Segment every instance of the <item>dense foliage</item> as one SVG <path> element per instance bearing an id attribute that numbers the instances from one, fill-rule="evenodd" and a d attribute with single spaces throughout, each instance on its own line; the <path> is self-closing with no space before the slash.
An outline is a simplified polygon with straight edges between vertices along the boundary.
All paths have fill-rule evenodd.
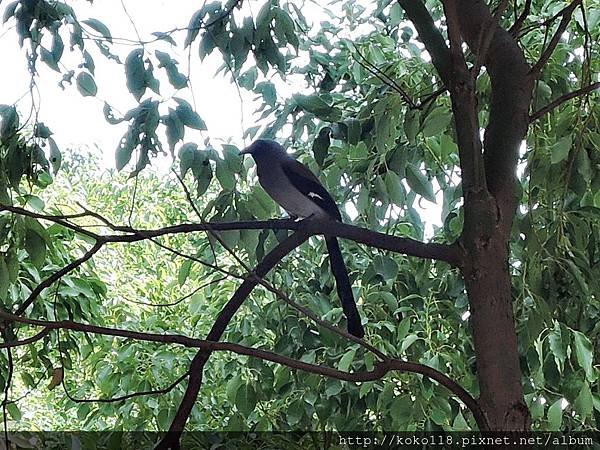
<path id="1" fill-rule="evenodd" d="M 80 19 L 68 3 L 30 0 L 5 5 L 4 22 L 15 25 L 20 44 L 27 47 L 32 75 L 40 63 L 60 72 L 67 89 L 72 82 L 84 97 L 96 95 L 95 65 L 114 60 L 115 78 L 126 84 L 136 105 L 120 117 L 107 102 L 103 111 L 109 124 L 128 124 L 116 151 L 116 172 L 99 169 L 96 159 L 59 150 L 51 135 L 68 132 L 32 122 L 15 106 L 0 107 L 0 203 L 54 216 L 82 212 L 78 202 L 115 224 L 149 230 L 190 221 L 232 222 L 277 217 L 280 211 L 256 184 L 254 166 L 237 156 L 241 142 L 189 142 L 184 137 L 192 130 L 210 131 L 185 96 L 163 97 L 165 79 L 179 93 L 190 81 L 170 52 L 170 46 L 192 47 L 192 59 L 220 52 L 224 71 L 240 89 L 260 96 L 260 107 L 244 138 L 275 137 L 288 144 L 320 177 L 345 209 L 345 221 L 376 231 L 435 242 L 453 242 L 460 236 L 464 216 L 460 171 L 450 98 L 400 3 L 339 1 L 322 11 L 328 19 L 306 18 L 299 2 L 261 1 L 256 16 L 235 1 L 205 3 L 182 32 L 158 32 L 131 51 L 97 18 Z M 597 430 L 600 412 L 597 358 L 600 327 L 600 111 L 594 91 L 542 110 L 564 95 L 599 80 L 600 3 L 592 1 L 578 8 L 537 82 L 531 111 L 532 121 L 519 161 L 519 207 L 512 232 L 510 268 L 525 397 L 536 429 Z M 88 262 L 44 290 L 26 310 L 27 318 L 74 321 L 161 334 L 176 333 L 203 338 L 245 272 L 227 248 L 252 267 L 286 235 L 284 231 L 237 230 L 220 233 L 222 244 L 206 233 L 179 234 L 133 243 L 108 245 Z M 55 329 L 41 340 L 0 354 L 0 389 L 4 390 L 11 429 L 168 429 L 185 386 L 179 384 L 166 393 L 145 395 L 113 402 L 80 400 L 109 399 L 168 387 L 185 373 L 195 351 L 181 347 Z M 471 414 L 445 388 L 427 378 L 398 372 L 376 381 L 355 384 L 290 369 L 256 358 L 220 353 L 211 357 L 189 429 L 463 430 L 476 428 Z M 477 398 L 478 388 L 469 322 L 469 306 L 462 277 L 446 263 L 392 254 L 348 241 L 342 243 L 370 343 L 390 356 L 424 364 L 447 374 Z M 360 346 L 315 325 L 265 289 L 257 288 L 227 329 L 225 340 L 277 352 L 306 362 L 349 370 L 373 370 L 375 357 Z M 5 211 L 0 214 L 0 300 L 4 311 L 16 312 L 41 281 L 88 251 L 93 242 L 82 233 L 51 222 Z M 270 274 L 273 284 L 329 322 L 338 323 L 342 317 L 321 238 L 312 238 Z M 532 1 L 530 13 L 516 34 L 528 60 L 535 63 L 561 17 L 562 2 Z M 491 87 L 486 71 L 477 78 L 478 112 L 482 125 L 488 121 Z M 148 170 L 148 164 L 163 151 L 174 155 L 174 173 Z M 35 327 L 14 324 L 2 329 L 5 342 L 34 335 Z M 424 223 L 423 208 L 436 203 L 441 213 L 440 227 Z M 524 7 L 517 1 L 499 19 L 509 29 Z M 426 2 L 436 25 L 445 33 L 440 2 Z M 107 226 L 97 216 L 72 217 L 77 226 Z M 67 50 L 82 58 L 79 67 L 64 67 L 60 59 Z M 198 218 L 178 180 L 179 175 L 189 187 Z M 225 276 L 201 261 L 231 272 Z M 478 62 L 467 52 L 471 67 Z M 288 96 L 289 86 L 299 91 Z"/>

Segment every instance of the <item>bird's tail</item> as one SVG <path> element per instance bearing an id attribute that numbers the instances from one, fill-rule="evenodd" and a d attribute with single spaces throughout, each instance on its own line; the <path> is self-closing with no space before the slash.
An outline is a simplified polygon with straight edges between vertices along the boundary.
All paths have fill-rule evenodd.
<path id="1" fill-rule="evenodd" d="M 326 242 L 329 255 L 332 272 L 336 281 L 337 292 L 342 304 L 343 311 L 347 319 L 348 332 L 353 335 L 360 338 L 364 337 L 364 331 L 356 304 L 354 299 L 351 285 L 348 274 L 337 239 L 334 237 L 327 237 Z"/>

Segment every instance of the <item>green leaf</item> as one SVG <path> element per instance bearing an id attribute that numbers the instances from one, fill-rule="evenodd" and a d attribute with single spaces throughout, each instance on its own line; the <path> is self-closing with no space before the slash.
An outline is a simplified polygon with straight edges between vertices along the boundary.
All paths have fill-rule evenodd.
<path id="1" fill-rule="evenodd" d="M 282 30 L 288 42 L 297 50 L 299 46 L 299 41 L 295 29 L 295 25 L 293 20 L 286 11 L 280 8 L 275 8 L 276 12 L 276 17 L 277 27 Z"/>
<path id="2" fill-rule="evenodd" d="M 85 49 L 83 52 L 83 56 L 84 60 L 83 67 L 84 67 L 93 75 L 95 71 L 95 64 L 93 59 L 89 52 L 88 53 Z"/>
<path id="3" fill-rule="evenodd" d="M 361 121 L 354 118 L 346 120 L 346 124 L 348 128 L 348 132 L 347 135 L 348 139 L 348 143 L 354 145 L 358 144 L 361 136 L 362 130 Z"/>
<path id="4" fill-rule="evenodd" d="M 552 431 L 557 431 L 561 429 L 562 421 L 562 409 L 561 405 L 562 403 L 562 399 L 558 399 L 549 407 L 547 415 L 548 423 L 548 429 Z"/>
<path id="5" fill-rule="evenodd" d="M 459 411 L 457 415 L 456 415 L 452 424 L 453 431 L 470 431 L 470 428 L 463 415 L 461 411 Z"/>
<path id="6" fill-rule="evenodd" d="M 184 126 L 175 110 L 169 107 L 169 112 L 167 116 L 163 118 L 163 121 L 166 126 L 166 131 L 167 141 L 172 153 L 176 144 L 176 143 L 184 138 L 185 132 Z"/>
<path id="7" fill-rule="evenodd" d="M 582 177 L 584 181 L 589 182 L 591 181 L 593 173 L 592 168 L 591 162 L 586 149 L 582 147 L 577 151 L 576 166 L 577 170 Z"/>
<path id="8" fill-rule="evenodd" d="M 394 398 L 389 408 L 390 415 L 392 418 L 395 427 L 407 423 L 411 419 L 413 412 L 413 402 L 409 395 L 404 395 L 399 397 Z"/>
<path id="9" fill-rule="evenodd" d="M 305 408 L 305 404 L 301 399 L 297 399 L 288 406 L 286 413 L 285 411 L 286 417 L 287 425 L 292 426 L 297 425 L 301 420 L 304 414 Z"/>
<path id="10" fill-rule="evenodd" d="M 559 372 L 562 373 L 565 361 L 567 356 L 566 351 L 566 345 L 564 345 L 562 341 L 561 330 L 559 322 L 555 321 L 553 328 L 548 335 L 550 348 L 553 355 L 555 359 Z"/>
<path id="11" fill-rule="evenodd" d="M 14 14 L 17 7 L 20 3 L 20 1 L 15 1 L 7 5 L 3 15 L 3 24 L 7 22 Z"/>
<path id="12" fill-rule="evenodd" d="M 114 115 L 113 109 L 112 108 L 109 104 L 105 102 L 103 108 L 103 113 L 107 122 L 112 125 L 114 125 L 120 123 L 124 121 L 124 118 L 116 118 Z"/>
<path id="13" fill-rule="evenodd" d="M 174 100 L 179 104 L 175 110 L 179 118 L 184 125 L 190 128 L 198 130 L 206 130 L 207 128 L 205 122 L 201 118 L 192 108 L 190 104 L 186 101 L 180 98 L 174 97 Z"/>
<path id="14" fill-rule="evenodd" d="M 181 265 L 178 272 L 178 283 L 181 287 L 182 286 L 184 285 L 189 275 L 191 269 L 192 261 L 188 259 L 186 259 Z"/>
<path id="15" fill-rule="evenodd" d="M 419 340 L 419 337 L 415 334 L 409 334 L 402 342 L 400 352 L 401 353 L 405 352 L 412 344 L 418 340 Z"/>
<path id="16" fill-rule="evenodd" d="M 247 418 L 254 410 L 257 402 L 257 398 L 256 393 L 251 383 L 247 383 L 242 385 L 241 385 L 236 394 L 235 404 L 239 411 Z"/>
<path id="17" fill-rule="evenodd" d="M 338 370 L 347 372 L 349 369 L 354 358 L 356 353 L 356 349 L 350 349 L 343 355 L 338 364 Z"/>
<path id="18" fill-rule="evenodd" d="M 8 265 L 7 264 L 4 257 L 0 255 L 0 301 L 4 302 L 7 298 L 8 290 L 10 282 Z"/>
<path id="19" fill-rule="evenodd" d="M 143 60 L 143 49 L 136 49 L 130 52 L 125 61 L 126 85 L 130 93 L 139 101 L 143 95 L 146 89 L 145 78 L 145 68 Z"/>
<path id="20" fill-rule="evenodd" d="M 410 330 L 411 324 L 411 316 L 406 316 L 400 323 L 397 328 L 397 335 L 396 340 L 399 342 L 403 341 L 408 334 Z"/>
<path id="21" fill-rule="evenodd" d="M 531 403 L 530 408 L 532 419 L 533 420 L 538 420 L 543 417 L 544 413 L 544 407 L 541 401 L 541 398 L 538 397 L 536 400 Z"/>
<path id="22" fill-rule="evenodd" d="M 5 262 L 7 266 L 9 278 L 10 282 L 15 282 L 18 277 L 20 265 L 16 252 L 9 251 L 5 258 Z"/>
<path id="23" fill-rule="evenodd" d="M 44 47 L 40 47 L 40 56 L 41 60 L 47 64 L 50 68 L 60 73 L 60 69 L 57 62 L 54 58 L 53 54 L 45 48 Z"/>
<path id="24" fill-rule="evenodd" d="M 406 198 L 405 197 L 405 192 L 400 177 L 396 173 L 392 171 L 388 171 L 385 175 L 385 183 L 387 192 L 390 199 L 394 204 L 401 207 L 404 206 Z"/>
<path id="25" fill-rule="evenodd" d="M 203 311 L 206 306 L 204 296 L 199 292 L 192 295 L 189 301 L 188 308 L 188 312 L 193 315 L 199 314 Z"/>
<path id="26" fill-rule="evenodd" d="M 406 179 L 408 184 L 413 191 L 422 196 L 426 199 L 434 203 L 436 201 L 432 185 L 428 178 L 417 168 L 411 164 L 406 165 Z"/>
<path id="27" fill-rule="evenodd" d="M 112 37 L 110 32 L 107 26 L 100 21 L 94 18 L 89 19 L 81 21 L 99 33 L 110 43 L 112 43 Z"/>
<path id="28" fill-rule="evenodd" d="M 552 148 L 551 153 L 551 163 L 555 164 L 564 160 L 567 158 L 572 145 L 572 136 L 568 135 L 561 138 L 556 142 Z"/>
<path id="29" fill-rule="evenodd" d="M 177 45 L 175 41 L 171 36 L 169 33 L 161 32 L 152 32 L 151 34 L 157 38 L 157 39 L 166 41 L 167 42 L 173 46 Z"/>
<path id="30" fill-rule="evenodd" d="M 187 28 L 188 31 L 185 40 L 184 44 L 184 48 L 186 48 L 194 41 L 198 34 L 200 30 L 202 23 L 202 19 L 206 13 L 204 8 L 199 9 L 201 10 L 196 11 L 193 15 Z"/>
<path id="31" fill-rule="evenodd" d="M 22 416 L 21 412 L 16 403 L 9 403 L 5 406 L 10 416 L 17 422 L 21 420 Z"/>
<path id="32" fill-rule="evenodd" d="M 330 137 L 331 129 L 330 127 L 323 127 L 319 132 L 313 143 L 312 147 L 312 151 L 315 159 L 319 167 L 323 167 L 324 162 L 327 156 L 331 141 Z"/>
<path id="33" fill-rule="evenodd" d="M 2 121 L 0 128 L 0 137 L 5 138 L 15 133 L 17 128 L 19 124 L 19 118 L 14 105 L 0 105 L 0 117 Z"/>
<path id="34" fill-rule="evenodd" d="M 186 143 L 181 146 L 179 151 L 180 169 L 180 174 L 181 178 L 184 178 L 188 170 L 193 166 L 196 153 L 198 150 L 197 144 L 193 143 Z"/>
<path id="35" fill-rule="evenodd" d="M 158 94 L 160 93 L 160 83 L 159 81 L 154 75 L 153 69 L 151 64 L 145 69 L 144 82 L 145 86 L 149 88 L 153 91 Z"/>
<path id="36" fill-rule="evenodd" d="M 386 255 L 377 255 L 373 260 L 373 265 L 375 272 L 382 276 L 386 280 L 394 280 L 398 274 L 399 269 L 397 264 L 394 259 Z"/>
<path id="37" fill-rule="evenodd" d="M 56 175 L 59 170 L 61 166 L 62 160 L 62 156 L 60 151 L 56 143 L 53 138 L 49 137 L 48 139 L 49 149 L 50 163 L 52 166 L 53 174 Z"/>
<path id="38" fill-rule="evenodd" d="M 588 337 L 576 330 L 572 330 L 574 341 L 577 360 L 580 367 L 584 369 L 588 381 L 592 382 L 596 379 L 593 366 L 593 347 Z"/>
<path id="39" fill-rule="evenodd" d="M 254 90 L 256 93 L 261 94 L 266 104 L 271 106 L 275 106 L 277 97 L 276 90 L 274 84 L 268 81 L 264 81 L 257 84 Z"/>
<path id="40" fill-rule="evenodd" d="M 227 144 L 222 144 L 222 150 L 223 158 L 226 163 L 231 171 L 235 173 L 240 173 L 243 167 L 242 160 L 242 156 L 240 155 L 240 151 L 235 145 Z"/>
<path id="41" fill-rule="evenodd" d="M 64 45 L 59 33 L 56 31 L 54 32 L 53 33 L 53 39 L 52 44 L 51 51 L 54 61 L 58 62 L 61 58 L 63 53 L 64 47 Z"/>
<path id="42" fill-rule="evenodd" d="M 300 108 L 315 115 L 320 117 L 329 115 L 334 109 L 329 105 L 316 94 L 310 95 L 303 95 L 297 94 L 292 96 Z"/>
<path id="43" fill-rule="evenodd" d="M 582 386 L 579 394 L 575 400 L 574 405 L 575 410 L 583 417 L 587 417 L 590 416 L 593 410 L 593 402 L 592 393 L 589 384 L 585 381 Z"/>
<path id="44" fill-rule="evenodd" d="M 258 74 L 256 67 L 252 67 L 238 77 L 238 81 L 239 85 L 245 89 L 250 90 L 254 88 L 255 84 Z"/>
<path id="45" fill-rule="evenodd" d="M 449 110 L 438 108 L 428 115 L 425 120 L 423 124 L 423 133 L 424 137 L 428 137 L 437 135 L 442 133 L 448 126 L 452 120 L 452 116 Z"/>
<path id="46" fill-rule="evenodd" d="M 130 161 L 133 151 L 139 143 L 139 132 L 132 127 L 131 126 L 122 138 L 116 151 L 116 167 L 119 172 Z"/>
<path id="47" fill-rule="evenodd" d="M 46 244 L 42 236 L 35 231 L 30 228 L 26 230 L 25 239 L 25 248 L 31 259 L 31 260 L 36 267 L 41 268 L 45 261 L 46 251 Z"/>
<path id="48" fill-rule="evenodd" d="M 187 86 L 187 78 L 177 70 L 177 61 L 172 58 L 168 53 L 155 50 L 155 55 L 159 62 L 159 68 L 164 68 L 167 73 L 168 79 L 172 86 L 176 89 L 180 89 Z"/>
<path id="49" fill-rule="evenodd" d="M 82 96 L 95 96 L 97 92 L 97 87 L 93 77 L 89 73 L 81 71 L 78 75 L 76 79 L 77 90 L 78 89 Z"/>
<path id="50" fill-rule="evenodd" d="M 230 169 L 228 164 L 223 160 L 219 158 L 216 161 L 216 176 L 223 189 L 227 191 L 230 191 L 234 189 L 236 182 L 235 177 L 233 173 Z"/>
<path id="51" fill-rule="evenodd" d="M 202 152 L 198 151 L 195 155 L 194 162 L 192 167 L 192 171 L 197 182 L 197 195 L 200 196 L 204 194 L 208 188 L 212 179 L 213 175 L 212 167 L 210 163 L 210 159 L 208 154 L 206 151 Z"/>
<path id="52" fill-rule="evenodd" d="M 391 26 L 395 26 L 399 24 L 401 21 L 403 17 L 403 11 L 399 4 L 395 2 L 390 10 L 389 17 L 389 23 Z"/>
<path id="53" fill-rule="evenodd" d="M 243 382 L 241 375 L 238 374 L 232 378 L 227 382 L 226 387 L 226 396 L 231 404 L 236 404 L 236 399 L 237 393 L 241 386 Z"/>
<path id="54" fill-rule="evenodd" d="M 589 287 L 584 275 L 578 266 L 571 260 L 567 259 L 566 261 L 569 271 L 579 286 L 580 289 L 583 294 L 589 294 Z"/>

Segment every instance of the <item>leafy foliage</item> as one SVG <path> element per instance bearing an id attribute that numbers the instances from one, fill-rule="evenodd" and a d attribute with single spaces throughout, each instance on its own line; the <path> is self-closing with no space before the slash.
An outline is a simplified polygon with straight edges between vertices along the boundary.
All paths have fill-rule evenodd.
<path id="1" fill-rule="evenodd" d="M 464 215 L 457 144 L 449 98 L 398 4 L 339 2 L 319 26 L 310 23 L 296 2 L 267 0 L 253 19 L 231 1 L 207 3 L 194 14 L 186 31 L 184 47 L 196 46 L 201 60 L 217 50 L 236 85 L 260 98 L 256 126 L 247 129 L 245 137 L 277 137 L 289 144 L 340 201 L 355 224 L 386 233 L 436 242 L 454 242 L 460 234 Z M 519 163 L 519 210 L 512 230 L 510 268 L 526 398 L 536 429 L 597 430 L 600 411 L 598 391 L 599 317 L 600 114 L 596 93 L 561 105 L 531 125 Z M 190 83 L 172 54 L 139 43 L 123 60 L 123 80 L 137 105 L 119 118 L 107 102 L 103 110 L 108 123 L 129 125 L 116 151 L 117 171 L 133 166 L 131 183 L 119 174 L 100 175 L 92 161 L 72 156 L 66 161 L 43 123 L 25 133 L 15 106 L 0 105 L 0 202 L 58 214 L 82 197 L 93 211 L 102 211 L 114 223 L 150 228 L 190 221 L 193 213 L 174 179 L 148 172 L 147 165 L 163 152 L 164 141 L 177 160 L 180 178 L 195 185 L 194 198 L 202 218 L 217 221 L 267 219 L 279 213 L 254 180 L 254 170 L 239 158 L 237 146 L 227 143 L 216 146 L 186 141 L 186 129 L 205 131 L 207 125 L 185 98 L 164 96 L 156 74 L 163 69 L 173 90 L 184 90 Z M 464 430 L 475 426 L 470 414 L 441 387 L 427 379 L 397 373 L 379 381 L 352 384 L 287 369 L 253 358 L 216 355 L 210 359 L 211 384 L 204 384 L 189 429 Z M 20 428 L 42 423 L 53 428 L 168 428 L 181 394 L 181 385 L 162 396 L 143 396 L 116 403 L 75 403 L 58 389 L 44 389 L 58 366 L 65 369 L 64 387 L 74 398 L 108 398 L 167 386 L 185 372 L 192 351 L 61 331 L 16 351 L 16 385 L 20 391 L 35 390 L 38 404 L 63 408 L 70 415 L 50 421 L 41 408 L 21 418 L 24 400 L 7 409 Z M 236 285 L 198 264 L 148 242 L 110 248 L 42 293 L 28 314 L 31 318 L 66 319 L 164 333 L 176 331 L 203 337 Z M 474 395 L 478 394 L 464 282 L 447 264 L 388 254 L 348 242 L 343 246 L 370 341 L 379 349 L 406 360 L 422 363 L 448 374 Z M 343 370 L 372 370 L 374 356 L 301 318 L 267 291 L 257 290 L 227 330 L 227 339 Z M 34 68 L 38 59 L 69 79 L 76 75 L 59 64 L 65 51 L 62 36 L 69 34 L 71 51 L 80 51 L 83 63 L 74 80 L 83 97 L 98 93 L 94 75 L 96 53 L 120 63 L 110 29 L 95 18 L 80 21 L 67 3 L 38 1 L 9 3 L 4 9 L 4 21 L 14 21 L 21 45 L 29 44 Z M 0 213 L 0 300 L 5 311 L 20 305 L 39 282 L 89 248 L 86 236 L 29 217 Z M 537 83 L 532 112 L 589 83 L 599 71 L 598 43 L 600 7 L 593 1 L 572 22 Z M 271 279 L 325 320 L 337 324 L 343 315 L 336 302 L 334 283 L 319 239 L 312 239 L 297 255 L 282 262 Z M 164 238 L 160 244 L 232 271 L 239 270 L 230 255 L 212 239 L 195 234 Z M 250 264 L 254 264 L 283 237 L 281 232 L 240 230 L 220 233 L 225 244 Z M 563 5 L 535 1 L 518 37 L 529 61 L 535 61 L 544 48 L 544 28 L 537 23 L 555 15 Z M 486 72 L 476 80 L 481 124 L 488 120 L 491 86 Z M 441 206 L 441 226 L 430 227 L 422 218 L 424 206 Z M 156 32 L 155 39 L 177 45 L 171 33 Z M 301 93 L 287 94 L 280 80 L 297 85 Z M 442 18 L 438 2 L 429 9 L 434 21 Z M 507 13 L 501 20 L 508 29 L 516 17 Z M 0 389 L 9 382 L 5 368 L 0 373 Z M 44 35 L 51 37 L 49 49 L 42 45 Z M 5 352 L 0 357 L 0 367 L 7 367 Z"/>

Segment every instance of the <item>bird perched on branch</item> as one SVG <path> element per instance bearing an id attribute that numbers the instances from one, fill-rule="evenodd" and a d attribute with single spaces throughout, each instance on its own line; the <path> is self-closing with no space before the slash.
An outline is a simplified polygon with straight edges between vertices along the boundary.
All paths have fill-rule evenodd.
<path id="1" fill-rule="evenodd" d="M 282 146 L 275 141 L 259 139 L 243 150 L 240 154 L 250 154 L 256 163 L 259 182 L 269 196 L 292 216 L 299 218 L 316 218 L 330 220 L 341 221 L 341 214 L 334 200 L 318 179 L 308 168 L 288 154 Z M 340 298 L 343 310 L 348 322 L 348 332 L 360 338 L 364 337 L 364 331 L 354 298 L 348 274 L 337 239 L 333 237 L 325 237 L 326 243 L 329 255 L 332 272 L 336 281 L 337 292 Z"/>

